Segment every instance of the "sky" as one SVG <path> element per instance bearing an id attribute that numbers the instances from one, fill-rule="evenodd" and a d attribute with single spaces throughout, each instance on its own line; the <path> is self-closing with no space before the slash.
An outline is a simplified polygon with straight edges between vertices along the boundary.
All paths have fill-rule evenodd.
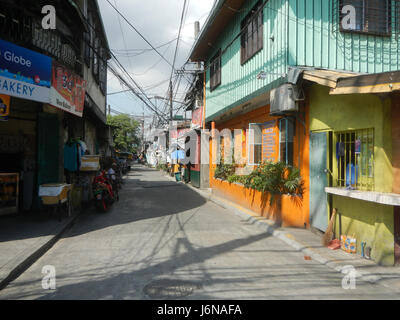
<path id="1" fill-rule="evenodd" d="M 106 0 L 98 0 L 99 5 L 110 48 L 118 59 L 129 72 L 133 78 L 146 92 L 148 96 L 159 96 L 166 97 L 172 68 L 154 50 L 142 50 L 151 48 L 135 31 L 112 7 Z M 109 0 L 142 35 L 172 64 L 174 56 L 183 7 L 184 0 Z M 215 0 L 187 0 L 187 10 L 184 20 L 174 69 L 181 69 L 188 58 L 189 53 L 194 41 L 194 21 L 200 21 L 200 28 L 202 28 L 211 10 Z M 130 92 L 112 95 L 108 95 L 108 103 L 112 108 L 121 112 L 137 115 L 142 115 L 143 111 L 148 115 L 152 115 L 151 111 L 137 98 Z M 109 71 L 108 78 L 108 93 L 114 93 L 125 89 Z M 174 100 L 183 101 L 187 82 L 182 82 Z M 151 100 L 160 108 L 164 106 L 165 100 Z"/>

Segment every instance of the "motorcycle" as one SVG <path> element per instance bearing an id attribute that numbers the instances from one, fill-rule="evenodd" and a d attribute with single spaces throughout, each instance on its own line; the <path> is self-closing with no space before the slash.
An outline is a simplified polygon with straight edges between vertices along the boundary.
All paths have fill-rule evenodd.
<path id="1" fill-rule="evenodd" d="M 106 176 L 112 187 L 113 192 L 114 194 L 114 198 L 117 200 L 115 201 L 119 201 L 119 191 L 121 188 L 121 181 L 118 168 L 117 169 L 117 165 L 113 165 L 113 167 L 109 169 Z"/>
<path id="2" fill-rule="evenodd" d="M 103 212 L 107 212 L 111 206 L 115 201 L 115 195 L 111 184 L 104 171 L 102 171 L 93 179 L 93 193 L 94 197 L 95 205 L 98 210 Z"/>

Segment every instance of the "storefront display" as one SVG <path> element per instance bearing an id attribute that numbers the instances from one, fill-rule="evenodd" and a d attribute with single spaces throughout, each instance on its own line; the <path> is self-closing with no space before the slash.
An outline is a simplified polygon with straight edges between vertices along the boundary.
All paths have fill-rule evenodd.
<path id="1" fill-rule="evenodd" d="M 19 190 L 19 173 L 0 173 L 0 215 L 10 214 L 18 212 L 18 206 L 19 198 L 18 200 Z"/>

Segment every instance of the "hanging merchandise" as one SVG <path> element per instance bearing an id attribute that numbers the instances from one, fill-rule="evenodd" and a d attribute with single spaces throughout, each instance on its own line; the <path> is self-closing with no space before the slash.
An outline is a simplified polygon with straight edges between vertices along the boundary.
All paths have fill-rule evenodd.
<path id="1" fill-rule="evenodd" d="M 83 156 L 86 152 L 88 148 L 87 147 L 86 143 L 84 141 L 80 140 L 78 140 L 79 145 L 80 144 L 82 152 L 82 154 Z"/>
<path id="2" fill-rule="evenodd" d="M 337 142 L 336 147 L 336 156 L 338 161 L 340 159 L 338 158 L 344 157 L 345 153 L 345 147 L 343 142 Z"/>
<path id="3" fill-rule="evenodd" d="M 355 153 L 357 154 L 361 154 L 361 140 L 358 136 L 357 140 L 355 140 Z"/>
<path id="4" fill-rule="evenodd" d="M 75 142 L 67 142 L 64 146 L 64 168 L 70 172 L 74 172 L 78 171 L 79 154 L 78 153 L 78 144 Z"/>

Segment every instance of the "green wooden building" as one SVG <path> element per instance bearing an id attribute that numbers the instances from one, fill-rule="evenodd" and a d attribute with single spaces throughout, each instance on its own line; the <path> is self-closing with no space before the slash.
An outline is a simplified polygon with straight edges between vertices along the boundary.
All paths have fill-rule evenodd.
<path id="1" fill-rule="evenodd" d="M 190 61 L 204 61 L 206 75 L 206 92 L 205 123 L 221 124 L 236 118 L 246 118 L 246 114 L 270 103 L 270 91 L 293 79 L 290 70 L 297 70 L 302 80 L 301 88 L 305 95 L 301 111 L 296 116 L 296 127 L 304 126 L 310 145 L 297 147 L 309 152 L 308 164 L 313 163 L 307 172 L 309 181 L 309 225 L 322 231 L 326 229 L 332 208 L 338 208 L 342 234 L 354 235 L 357 239 L 357 250 L 361 254 L 361 243 L 371 249 L 372 258 L 380 263 L 390 265 L 400 259 L 400 250 L 396 251 L 396 235 L 400 226 L 396 226 L 397 216 L 396 180 L 393 174 L 396 165 L 392 158 L 392 128 L 395 124 L 389 119 L 394 106 L 391 86 L 379 92 L 363 93 L 350 90 L 346 96 L 331 96 L 341 78 L 359 78 L 366 74 L 386 74 L 399 70 L 400 2 L 395 0 L 219 0 L 215 4 L 190 53 Z M 364 192 L 361 200 L 341 194 L 329 188 L 351 188 Z M 390 194 L 395 200 L 384 203 L 371 200 L 376 193 Z M 342 159 L 335 145 L 345 141 L 348 155 Z M 355 179 L 351 180 L 352 166 L 356 170 Z"/>

